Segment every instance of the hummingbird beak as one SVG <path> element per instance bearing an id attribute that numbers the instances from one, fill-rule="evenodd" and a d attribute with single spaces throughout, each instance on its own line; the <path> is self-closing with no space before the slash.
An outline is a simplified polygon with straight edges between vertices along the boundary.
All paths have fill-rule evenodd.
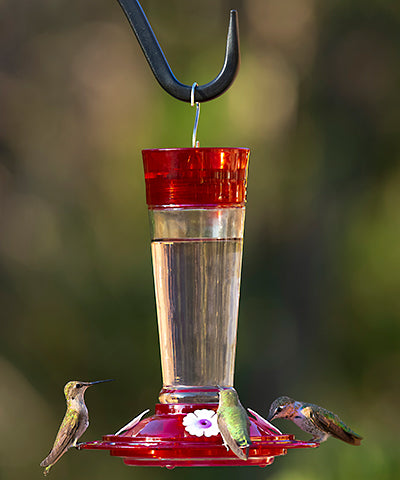
<path id="1" fill-rule="evenodd" d="M 105 380 L 101 380 L 92 382 L 87 382 L 87 386 L 91 386 L 95 384 L 107 382 L 114 381 L 114 379 L 109 379 Z"/>

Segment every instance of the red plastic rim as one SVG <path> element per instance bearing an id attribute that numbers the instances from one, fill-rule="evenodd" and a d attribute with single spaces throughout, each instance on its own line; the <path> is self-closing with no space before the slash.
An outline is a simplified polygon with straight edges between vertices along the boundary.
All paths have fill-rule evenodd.
<path id="1" fill-rule="evenodd" d="M 149 208 L 162 208 L 166 206 L 188 208 L 199 207 L 213 207 L 244 206 L 246 199 L 247 169 L 250 150 L 246 148 L 182 148 L 178 149 L 148 149 L 142 151 L 146 185 L 146 197 Z"/>
<path id="2" fill-rule="evenodd" d="M 222 438 L 219 433 L 211 437 L 190 435 L 184 425 L 184 418 L 190 413 L 204 409 L 216 411 L 219 404 L 157 404 L 154 415 L 143 420 L 135 426 L 119 435 L 105 435 L 102 441 L 90 442 L 80 445 L 80 449 L 109 450 L 111 455 L 121 457 L 127 465 L 144 466 L 163 466 L 169 468 L 181 466 L 266 466 L 272 463 L 275 456 L 286 455 L 287 449 L 315 447 L 319 444 L 294 440 L 294 435 L 278 435 L 259 419 L 250 417 L 250 433 L 252 444 L 250 448 L 248 460 L 241 460 L 223 445 Z"/>

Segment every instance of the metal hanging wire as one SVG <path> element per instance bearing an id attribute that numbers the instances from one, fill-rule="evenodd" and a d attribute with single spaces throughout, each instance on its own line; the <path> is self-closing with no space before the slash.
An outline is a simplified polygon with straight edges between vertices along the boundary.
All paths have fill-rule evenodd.
<path id="1" fill-rule="evenodd" d="M 195 102 L 195 91 L 197 86 L 198 86 L 197 82 L 194 82 L 191 89 L 191 107 L 196 106 L 196 110 L 194 126 L 192 136 L 192 148 L 196 148 L 200 146 L 200 142 L 196 139 L 200 113 L 200 104 L 199 102 Z"/>

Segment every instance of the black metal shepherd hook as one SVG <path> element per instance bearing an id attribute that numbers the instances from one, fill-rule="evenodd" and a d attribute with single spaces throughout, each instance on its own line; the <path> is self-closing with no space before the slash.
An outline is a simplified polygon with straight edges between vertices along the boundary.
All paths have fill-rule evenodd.
<path id="1" fill-rule="evenodd" d="M 137 0 L 118 0 L 131 25 L 144 54 L 159 84 L 172 96 L 182 101 L 191 102 L 191 96 L 192 86 L 183 84 L 176 79 L 155 36 L 142 8 Z M 220 72 L 216 78 L 207 84 L 196 86 L 194 102 L 203 102 L 211 100 L 222 94 L 230 87 L 237 73 L 240 61 L 239 39 L 237 13 L 235 10 L 231 10 L 224 64 Z"/>

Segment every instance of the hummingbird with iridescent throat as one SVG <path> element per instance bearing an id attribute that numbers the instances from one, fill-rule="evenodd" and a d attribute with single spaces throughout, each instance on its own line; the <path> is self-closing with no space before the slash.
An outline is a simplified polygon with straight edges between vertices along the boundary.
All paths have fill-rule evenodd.
<path id="1" fill-rule="evenodd" d="M 307 403 L 296 401 L 286 396 L 283 396 L 278 398 L 271 404 L 267 420 L 270 421 L 279 418 L 286 418 L 291 420 L 302 430 L 313 435 L 311 442 L 321 443 L 327 440 L 331 436 L 339 439 L 351 445 L 360 445 L 362 437 L 349 428 L 337 415 L 315 404 Z"/>
<path id="2" fill-rule="evenodd" d="M 243 460 L 248 460 L 249 448 L 251 443 L 250 436 L 250 421 L 244 408 L 241 404 L 236 391 L 232 389 L 220 389 L 219 394 L 219 404 L 217 412 L 217 423 L 225 446 L 230 448 L 236 456 Z"/>
<path id="3" fill-rule="evenodd" d="M 87 388 L 93 385 L 100 383 L 107 382 L 113 380 L 102 380 L 93 382 L 71 381 L 66 384 L 64 388 L 64 393 L 67 405 L 67 409 L 53 445 L 52 449 L 49 454 L 40 464 L 44 469 L 43 474 L 47 475 L 50 469 L 61 457 L 69 448 L 77 446 L 77 442 L 89 426 L 88 410 L 85 404 L 84 398 L 84 394 Z"/>

